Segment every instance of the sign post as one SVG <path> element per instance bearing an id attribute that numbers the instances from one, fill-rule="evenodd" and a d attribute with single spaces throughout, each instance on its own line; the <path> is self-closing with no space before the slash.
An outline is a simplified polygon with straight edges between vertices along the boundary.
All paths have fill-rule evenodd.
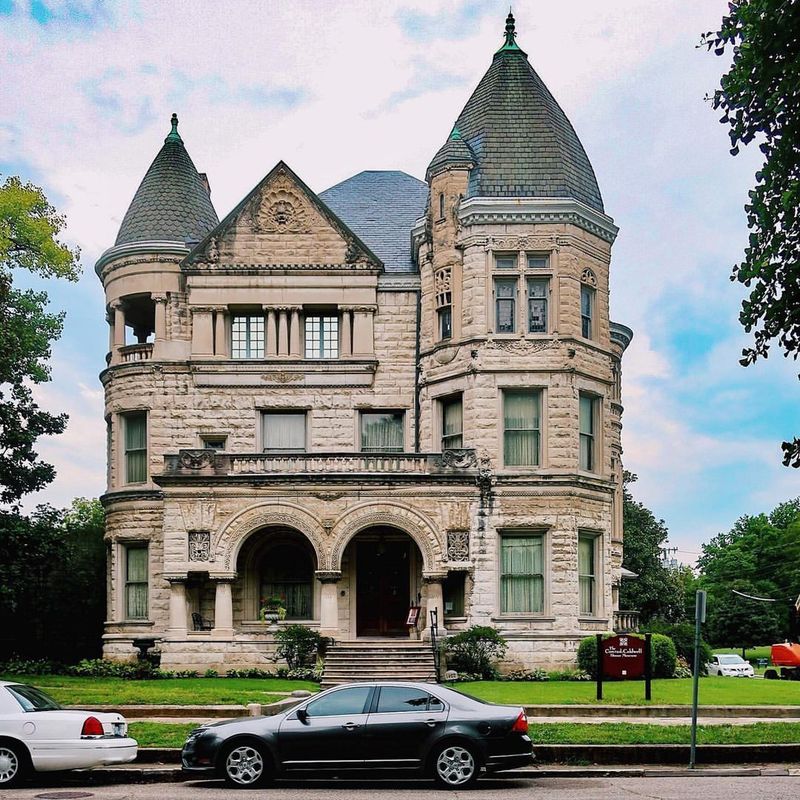
<path id="1" fill-rule="evenodd" d="M 645 697 L 646 701 L 650 701 L 652 698 L 651 686 L 652 676 L 652 650 L 651 633 L 645 633 Z"/>
<path id="2" fill-rule="evenodd" d="M 696 595 L 694 656 L 693 663 L 693 690 L 691 736 L 690 759 L 689 768 L 694 770 L 696 761 L 696 738 L 698 703 L 700 656 L 701 624 L 705 622 L 706 612 L 706 592 L 702 590 L 697 590 Z"/>
<path id="3" fill-rule="evenodd" d="M 598 633 L 596 636 L 596 648 L 597 670 L 596 697 L 598 701 L 603 699 L 602 687 L 604 668 L 604 662 L 602 638 L 602 634 Z"/>

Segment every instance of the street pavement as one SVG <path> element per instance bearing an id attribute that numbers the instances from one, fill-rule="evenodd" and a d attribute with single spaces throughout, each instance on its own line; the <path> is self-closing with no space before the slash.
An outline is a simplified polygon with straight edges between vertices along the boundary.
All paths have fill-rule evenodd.
<path id="1" fill-rule="evenodd" d="M 342 780 L 278 782 L 266 790 L 250 792 L 226 789 L 220 781 L 194 781 L 182 784 L 144 784 L 104 787 L 93 786 L 85 788 L 50 784 L 2 792 L 2 800 L 90 800 L 228 800 L 247 797 L 274 800 L 416 800 L 446 799 L 493 800 L 499 797 L 514 800 L 612 800 L 644 798 L 648 800 L 683 800 L 697 796 L 707 800 L 731 800 L 739 797 L 748 800 L 796 800 L 800 786 L 800 776 L 783 774 L 773 775 L 763 769 L 754 769 L 749 776 L 734 775 L 731 770 L 699 770 L 697 775 L 688 776 L 686 771 L 676 771 L 672 774 L 637 777 L 605 777 L 600 769 L 594 774 L 585 771 L 574 776 L 527 778 L 487 778 L 480 781 L 475 789 L 467 791 L 433 789 L 432 781 L 418 780 L 351 781 Z"/>

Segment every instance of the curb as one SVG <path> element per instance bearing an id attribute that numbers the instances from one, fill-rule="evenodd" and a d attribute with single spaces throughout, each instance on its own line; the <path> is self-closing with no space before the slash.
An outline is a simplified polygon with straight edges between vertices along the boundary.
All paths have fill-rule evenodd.
<path id="1" fill-rule="evenodd" d="M 551 717 L 666 717 L 691 717 L 692 707 L 688 705 L 653 705 L 643 706 L 621 705 L 528 705 L 523 707 L 529 718 L 538 716 Z M 800 705 L 796 706 L 699 706 L 698 718 L 773 718 L 777 719 L 800 718 Z"/>

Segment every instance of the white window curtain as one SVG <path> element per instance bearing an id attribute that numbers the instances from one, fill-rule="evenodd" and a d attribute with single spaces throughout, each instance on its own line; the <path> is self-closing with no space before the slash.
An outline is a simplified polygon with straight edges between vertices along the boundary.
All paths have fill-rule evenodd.
<path id="1" fill-rule="evenodd" d="M 148 550 L 146 546 L 128 546 L 126 550 L 126 577 L 125 581 L 126 597 L 126 619 L 147 619 L 148 615 Z"/>
<path id="2" fill-rule="evenodd" d="M 580 614 L 595 614 L 595 554 L 596 540 L 594 536 L 580 535 L 578 545 L 578 557 L 580 608 Z"/>
<path id="3" fill-rule="evenodd" d="M 544 586 L 543 535 L 531 536 L 504 536 L 501 540 L 501 611 L 508 613 L 542 613 L 544 609 Z"/>
<path id="4" fill-rule="evenodd" d="M 263 447 L 265 452 L 306 452 L 306 413 L 263 413 Z"/>
<path id="5" fill-rule="evenodd" d="M 506 466 L 535 466 L 539 464 L 540 415 L 541 394 L 537 391 L 506 391 L 504 395 L 504 462 Z"/>
<path id="6" fill-rule="evenodd" d="M 126 483 L 138 483 L 147 481 L 147 417 L 145 413 L 127 415 L 124 419 L 125 447 L 125 469 Z"/>
<path id="7" fill-rule="evenodd" d="M 361 452 L 403 452 L 404 448 L 403 425 L 403 412 L 370 413 L 366 412 L 361 414 Z"/>
<path id="8" fill-rule="evenodd" d="M 463 447 L 463 408 L 461 396 L 443 401 L 442 408 L 442 440 L 441 442 L 442 450 L 455 449 Z"/>

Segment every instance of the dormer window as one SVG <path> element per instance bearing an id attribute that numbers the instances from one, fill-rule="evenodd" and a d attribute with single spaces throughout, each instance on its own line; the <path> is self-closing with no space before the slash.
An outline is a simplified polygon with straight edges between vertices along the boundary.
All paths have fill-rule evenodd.
<path id="1" fill-rule="evenodd" d="M 305 357 L 309 359 L 334 359 L 339 357 L 339 316 L 326 312 L 325 314 L 310 314 L 305 316 Z"/>

